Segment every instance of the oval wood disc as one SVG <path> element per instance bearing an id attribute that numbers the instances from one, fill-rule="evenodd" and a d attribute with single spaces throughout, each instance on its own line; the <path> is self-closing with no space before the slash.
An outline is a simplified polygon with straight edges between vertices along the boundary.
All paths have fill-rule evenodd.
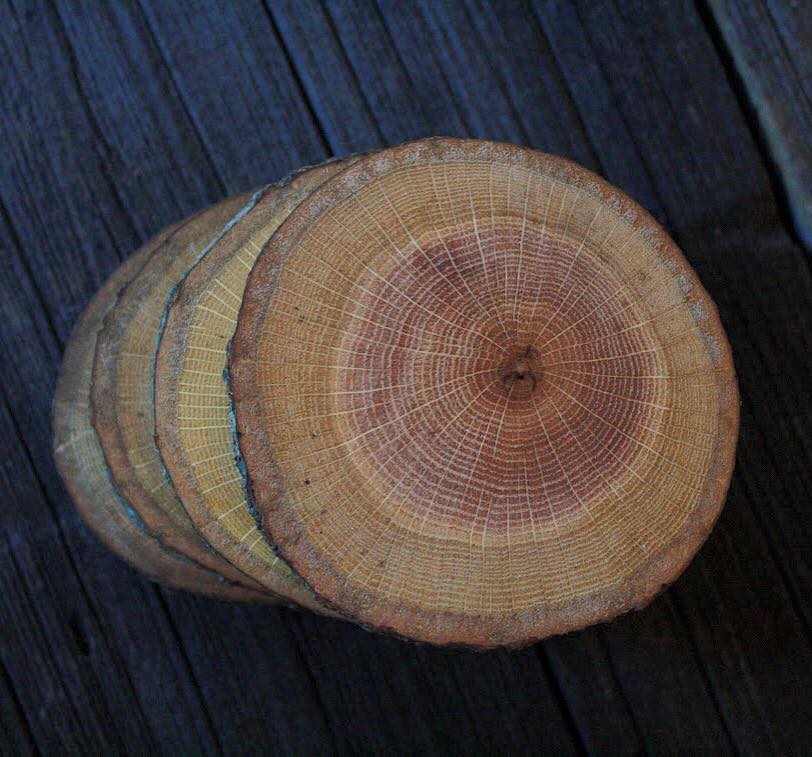
<path id="1" fill-rule="evenodd" d="M 233 564 L 277 594 L 314 610 L 326 611 L 307 588 L 266 542 L 245 502 L 243 479 L 236 462 L 232 436 L 231 404 L 224 378 L 228 343 L 233 335 L 246 279 L 259 251 L 290 212 L 320 184 L 350 164 L 351 160 L 314 167 L 296 175 L 286 185 L 267 189 L 240 221 L 213 246 L 180 283 L 169 307 L 156 361 L 156 429 L 160 452 L 175 488 L 198 531 Z"/>
<path id="2" fill-rule="evenodd" d="M 109 549 L 151 579 L 172 587 L 234 600 L 263 600 L 266 596 L 224 581 L 221 576 L 193 563 L 183 556 L 163 548 L 157 540 L 149 535 L 137 516 L 114 489 L 90 415 L 90 383 L 97 336 L 107 311 L 115 301 L 118 291 L 133 277 L 173 231 L 174 227 L 163 232 L 130 256 L 110 277 L 85 310 L 66 347 L 53 404 L 54 452 L 57 466 L 74 503 L 86 522 Z"/>
<path id="3" fill-rule="evenodd" d="M 153 371 L 161 320 L 170 290 L 199 257 L 209 243 L 248 202 L 250 194 L 227 200 L 199 214 L 179 227 L 149 259 L 132 281 L 121 291 L 115 304 L 106 316 L 98 338 L 92 375 L 91 398 L 92 418 L 114 485 L 140 517 L 148 530 L 164 544 L 230 580 L 257 590 L 263 589 L 217 554 L 197 532 L 166 476 L 154 439 Z"/>
<path id="4" fill-rule="evenodd" d="M 647 213 L 597 176 L 567 161 L 513 145 L 432 138 L 376 153 L 326 183 L 298 208 L 265 247 L 249 278 L 230 357 L 231 388 L 253 502 L 279 551 L 322 598 L 367 625 L 424 641 L 480 647 L 516 645 L 604 620 L 644 604 L 678 576 L 707 536 L 720 511 L 732 472 L 738 417 L 737 391 L 730 350 L 714 305 L 679 250 Z"/>

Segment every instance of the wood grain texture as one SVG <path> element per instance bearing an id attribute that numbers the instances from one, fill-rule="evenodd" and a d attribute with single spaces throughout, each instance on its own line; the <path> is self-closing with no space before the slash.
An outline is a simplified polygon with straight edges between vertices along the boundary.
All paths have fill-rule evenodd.
<path id="1" fill-rule="evenodd" d="M 36 744 L 90 752 L 108 744 L 126 753 L 150 743 L 156 752 L 251 753 L 264 743 L 284 752 L 380 751 L 437 753 L 584 749 L 587 753 L 802 752 L 809 741 L 809 649 L 812 574 L 809 569 L 810 423 L 808 310 L 812 297 L 807 261 L 784 227 L 753 132 L 758 129 L 734 91 L 705 22 L 688 3 L 340 3 L 306 6 L 265 5 L 247 1 L 224 4 L 129 3 L 120 5 L 5 3 L 0 10 L 0 139 L 10 148 L 0 151 L 2 351 L 1 386 L 14 422 L 4 441 L 29 459 L 33 477 L 20 456 L 7 456 L 17 489 L 5 488 L 2 529 L 26 567 L 5 574 L 4 669 Z M 51 460 L 49 408 L 61 349 L 83 307 L 121 259 L 156 231 L 225 196 L 273 181 L 297 166 L 384 141 L 435 134 L 507 139 L 568 156 L 608 177 L 664 222 L 717 302 L 736 355 L 743 401 L 739 464 L 719 527 L 678 584 L 645 610 L 604 627 L 548 641 L 522 653 L 481 656 L 408 647 L 335 622 L 264 608 L 241 608 L 156 589 L 114 557 L 82 526 L 58 480 Z M 331 21 L 319 42 L 344 52 L 331 58 L 297 50 L 294 23 L 304 36 L 313 29 Z M 363 97 L 337 98 L 347 77 L 355 77 Z M 76 609 L 81 633 L 68 639 L 65 620 Z M 41 567 L 34 592 L 23 590 L 36 565 Z M 803 5 L 774 2 L 777 17 Z M 72 676 L 71 655 L 90 673 Z M 334 127 L 313 117 L 332 109 Z M 225 117 L 241 121 L 233 133 L 221 125 Z M 302 152 L 292 156 L 286 141 L 299 139 Z M 100 706 L 91 692 L 101 687 L 108 695 Z M 81 703 L 81 728 L 72 701 Z"/>
<path id="2" fill-rule="evenodd" d="M 230 356 L 229 382 L 251 499 L 267 534 L 310 586 L 333 606 L 371 627 L 434 643 L 480 647 L 523 644 L 641 607 L 678 575 L 706 536 L 722 506 L 732 469 L 738 423 L 738 400 L 730 352 L 714 307 L 677 248 L 638 205 L 576 164 L 504 143 L 432 138 L 371 154 L 323 185 L 297 207 L 261 252 L 248 279 Z"/>
<path id="3" fill-rule="evenodd" d="M 812 126 L 812 13 L 805 3 L 723 0 L 709 0 L 710 11 L 735 67 L 734 75 L 739 77 L 748 98 L 748 104 L 757 114 L 760 132 L 777 167 L 797 234 L 807 249 L 812 249 L 812 159 L 808 149 Z"/>

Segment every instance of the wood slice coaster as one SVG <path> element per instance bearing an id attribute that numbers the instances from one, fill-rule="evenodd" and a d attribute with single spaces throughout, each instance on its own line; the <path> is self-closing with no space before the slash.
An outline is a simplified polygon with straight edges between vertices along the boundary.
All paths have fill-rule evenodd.
<path id="1" fill-rule="evenodd" d="M 127 284 L 173 231 L 173 227 L 163 232 L 132 255 L 113 273 L 85 310 L 66 347 L 53 405 L 54 453 L 58 469 L 77 508 L 89 526 L 110 550 L 151 579 L 172 587 L 234 600 L 254 600 L 262 596 L 225 581 L 217 574 L 191 562 L 188 558 L 166 549 L 146 531 L 138 516 L 119 495 L 113 486 L 90 415 L 90 384 L 97 337 L 105 315 L 116 299 L 118 291 Z"/>
<path id="2" fill-rule="evenodd" d="M 569 161 L 511 145 L 452 139 L 429 139 L 382 151 L 360 161 L 315 191 L 291 215 L 260 254 L 248 280 L 230 358 L 230 385 L 253 504 L 282 555 L 323 600 L 366 625 L 423 641 L 479 647 L 517 645 L 605 620 L 645 604 L 680 574 L 707 536 L 721 509 L 733 467 L 738 420 L 738 397 L 731 353 L 715 307 L 676 245 L 644 210 L 605 181 Z"/>
<path id="3" fill-rule="evenodd" d="M 114 484 L 151 533 L 165 545 L 185 555 L 196 563 L 219 573 L 228 580 L 258 591 L 263 588 L 217 554 L 197 532 L 167 478 L 154 439 L 154 414 L 153 382 L 154 362 L 163 312 L 171 289 L 200 256 L 206 247 L 249 201 L 250 194 L 227 200 L 199 214 L 179 227 L 149 259 L 135 277 L 122 291 L 106 316 L 98 338 L 92 375 L 91 394 L 92 419 Z"/>
<path id="4" fill-rule="evenodd" d="M 245 501 L 243 478 L 237 464 L 232 434 L 231 404 L 224 378 L 228 344 L 234 332 L 246 279 L 260 250 L 291 211 L 317 187 L 351 163 L 353 159 L 304 170 L 280 188 L 267 188 L 243 217 L 205 255 L 182 280 L 169 307 L 156 361 L 156 429 L 160 452 L 174 486 L 198 531 L 229 561 L 272 591 L 309 609 L 326 612 L 303 583 L 273 551 L 259 529 Z"/>

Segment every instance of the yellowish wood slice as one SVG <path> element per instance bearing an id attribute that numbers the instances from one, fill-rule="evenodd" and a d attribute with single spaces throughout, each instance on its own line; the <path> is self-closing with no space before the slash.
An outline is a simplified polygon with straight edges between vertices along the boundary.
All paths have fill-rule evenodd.
<path id="1" fill-rule="evenodd" d="M 121 292 L 106 316 L 97 341 L 91 386 L 92 419 L 115 486 L 141 519 L 148 531 L 166 545 L 204 567 L 217 572 L 229 580 L 262 592 L 262 587 L 225 560 L 198 534 L 166 476 L 154 439 L 153 370 L 162 316 L 171 289 L 200 256 L 208 245 L 249 201 L 249 195 L 229 199 L 199 214 L 179 227 L 149 259 L 135 277 Z"/>
<path id="2" fill-rule="evenodd" d="M 262 251 L 249 277 L 231 353 L 230 379 L 238 432 L 254 506 L 282 555 L 322 599 L 368 626 L 435 643 L 487 647 L 518 644 L 599 622 L 646 603 L 679 575 L 707 536 L 721 509 L 732 472 L 738 421 L 738 398 L 731 353 L 715 307 L 676 245 L 644 210 L 599 177 L 568 161 L 512 145 L 432 138 L 383 151 L 360 161 L 318 189 L 295 210 Z"/>
<path id="3" fill-rule="evenodd" d="M 160 452 L 175 488 L 198 531 L 238 568 L 281 596 L 316 611 L 325 612 L 308 588 L 273 551 L 257 526 L 245 500 L 242 476 L 236 462 L 230 419 L 230 399 L 224 379 L 227 345 L 234 333 L 246 279 L 259 251 L 286 217 L 310 192 L 355 160 L 351 159 L 308 169 L 292 178 L 284 187 L 267 189 L 240 221 L 213 246 L 180 283 L 168 309 L 156 363 L 156 429 Z"/>
<path id="4" fill-rule="evenodd" d="M 175 588 L 203 593 L 225 599 L 250 601 L 265 600 L 266 596 L 224 581 L 221 576 L 194 563 L 184 556 L 166 549 L 147 532 L 137 515 L 114 489 L 90 416 L 90 383 L 97 336 L 105 314 L 114 302 L 118 291 L 131 279 L 172 232 L 173 228 L 165 231 L 128 258 L 110 277 L 87 307 L 67 344 L 55 394 L 53 407 L 54 451 L 57 466 L 74 503 L 86 522 L 109 549 L 151 579 Z"/>

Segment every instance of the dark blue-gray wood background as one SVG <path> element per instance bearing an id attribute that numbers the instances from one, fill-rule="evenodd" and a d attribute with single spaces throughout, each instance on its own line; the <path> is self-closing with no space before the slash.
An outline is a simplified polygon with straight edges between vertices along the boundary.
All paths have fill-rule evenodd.
<path id="1" fill-rule="evenodd" d="M 808 753 L 812 746 L 811 564 L 812 452 L 812 269 L 809 244 L 812 74 L 812 7 L 805 1 L 677 2 L 293 1 L 196 2 L 68 0 L 59 3 L 5 0 L 0 5 L 0 587 L 0 749 L 12 753 L 571 753 Z M 366 633 L 348 624 L 280 609 L 230 605 L 158 588 L 109 554 L 79 520 L 56 474 L 50 452 L 50 402 L 62 348 L 84 305 L 120 261 L 156 231 L 225 196 L 274 180 L 301 165 L 434 133 L 508 140 L 570 157 L 609 178 L 652 212 L 675 237 L 715 300 L 732 343 L 743 397 L 738 463 L 726 508 L 713 534 L 682 579 L 644 611 L 511 654 L 438 651 Z"/>

